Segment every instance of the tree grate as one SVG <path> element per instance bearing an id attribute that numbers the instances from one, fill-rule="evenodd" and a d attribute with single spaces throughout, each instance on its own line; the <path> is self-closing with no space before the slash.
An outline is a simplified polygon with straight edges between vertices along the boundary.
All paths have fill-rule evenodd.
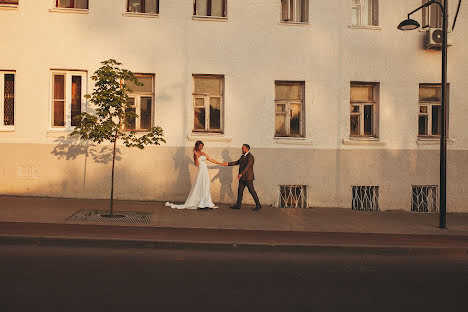
<path id="1" fill-rule="evenodd" d="M 91 222 L 119 223 L 128 223 L 145 224 L 149 224 L 151 220 L 151 213 L 146 212 L 134 211 L 115 211 L 113 215 L 122 215 L 125 217 L 115 218 L 111 218 L 102 216 L 104 215 L 108 215 L 110 211 L 106 210 L 88 210 L 84 209 L 77 212 L 71 216 L 66 219 L 66 221 Z"/>

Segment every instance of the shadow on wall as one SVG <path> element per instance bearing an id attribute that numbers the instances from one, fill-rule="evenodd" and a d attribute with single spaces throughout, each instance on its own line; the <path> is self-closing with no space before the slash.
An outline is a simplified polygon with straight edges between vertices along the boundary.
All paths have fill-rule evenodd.
<path id="1" fill-rule="evenodd" d="M 113 150 L 113 146 L 105 146 L 99 147 L 96 145 L 87 143 L 83 144 L 83 141 L 76 138 L 62 137 L 58 137 L 54 142 L 56 145 L 52 151 L 51 154 L 55 156 L 61 160 L 73 160 L 83 155 L 85 158 L 91 157 L 94 162 L 101 164 L 106 164 L 112 162 Z M 121 156 L 121 152 L 119 148 L 116 148 L 116 161 L 120 161 L 122 157 Z"/>
<path id="2" fill-rule="evenodd" d="M 174 164 L 174 175 L 178 175 L 175 184 L 174 190 L 177 190 L 176 193 L 180 193 L 181 197 L 187 196 L 191 188 L 191 184 L 189 167 L 193 160 L 187 155 L 185 147 L 179 147 L 176 152 L 173 158 Z"/>
<path id="3" fill-rule="evenodd" d="M 212 178 L 211 183 L 218 179 L 220 183 L 219 198 L 219 202 L 224 203 L 232 202 L 236 199 L 232 189 L 233 177 L 233 169 L 230 167 L 217 166 L 210 166 L 209 169 L 218 169 L 218 173 Z M 222 152 L 222 156 L 223 162 L 231 162 L 234 160 L 229 156 L 229 152 L 226 148 Z"/>

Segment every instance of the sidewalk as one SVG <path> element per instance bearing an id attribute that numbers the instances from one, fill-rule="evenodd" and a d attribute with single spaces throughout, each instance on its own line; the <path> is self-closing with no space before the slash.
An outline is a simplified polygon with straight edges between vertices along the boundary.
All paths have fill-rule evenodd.
<path id="1" fill-rule="evenodd" d="M 108 209 L 108 200 L 42 198 L 0 196 L 0 237 L 2 242 L 23 241 L 46 242 L 71 240 L 83 242 L 100 240 L 109 244 L 119 242 L 131 245 L 138 243 L 147 245 L 183 243 L 188 244 L 208 244 L 220 246 L 234 245 L 305 246 L 391 247 L 408 248 L 456 248 L 468 255 L 468 214 L 448 214 L 447 219 L 448 230 L 438 229 L 438 214 L 420 214 L 400 211 L 382 212 L 368 212 L 337 208 L 286 209 L 267 207 L 255 212 L 246 207 L 240 210 L 231 210 L 227 205 L 221 205 L 219 209 L 207 210 L 176 210 L 166 207 L 161 202 L 127 201 L 116 201 L 114 207 L 115 211 L 137 211 L 150 212 L 152 215 L 150 224 L 121 224 L 78 222 L 64 221 L 80 209 L 103 210 Z"/>

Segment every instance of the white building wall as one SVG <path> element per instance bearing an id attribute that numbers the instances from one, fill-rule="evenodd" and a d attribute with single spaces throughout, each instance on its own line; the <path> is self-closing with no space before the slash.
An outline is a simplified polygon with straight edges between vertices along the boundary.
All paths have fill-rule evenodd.
<path id="1" fill-rule="evenodd" d="M 328 1 L 310 0 L 309 24 L 303 25 L 285 25 L 280 22 L 280 0 L 228 0 L 228 21 L 209 21 L 192 19 L 192 1 L 160 1 L 160 16 L 155 18 L 124 16 L 126 0 L 91 0 L 88 14 L 53 12 L 54 0 L 21 0 L 17 9 L 0 8 L 0 27 L 5 30 L 0 39 L 0 70 L 16 70 L 16 119 L 14 132 L 0 131 L 1 156 L 0 194 L 104 198 L 108 197 L 110 164 L 97 162 L 91 155 L 75 152 L 61 155 L 60 147 L 70 148 L 60 138 L 68 133 L 50 129 L 50 69 L 78 69 L 88 71 L 87 92 L 92 93 L 93 83 L 89 78 L 104 59 L 115 58 L 133 72 L 155 74 L 155 124 L 163 126 L 167 144 L 135 151 L 121 147 L 121 159 L 117 164 L 117 197 L 125 199 L 184 200 L 196 169 L 190 164 L 191 148 L 197 137 L 193 135 L 192 74 L 220 74 L 225 76 L 224 136 L 220 137 L 202 136 L 207 153 L 219 159 L 236 159 L 242 143 L 249 143 L 256 158 L 256 186 L 262 201 L 267 204 L 276 203 L 279 184 L 308 184 L 309 205 L 314 206 L 351 207 L 351 185 L 380 185 L 380 209 L 409 209 L 411 184 L 438 184 L 438 142 L 421 142 L 417 140 L 418 84 L 440 82 L 440 51 L 423 50 L 423 31 L 401 32 L 395 26 L 422 1 L 380 1 L 380 27 L 359 29 L 351 27 L 351 0 Z M 448 194 L 448 211 L 467 211 L 468 189 L 468 133 L 465 128 L 468 112 L 466 101 L 468 82 L 468 46 L 465 39 L 468 32 L 468 6 L 462 5 L 455 32 L 449 34 L 454 44 L 449 49 L 450 108 Z M 350 81 L 380 82 L 379 142 L 358 142 L 349 140 L 349 103 Z M 305 81 L 305 109 L 306 137 L 302 139 L 274 139 L 275 80 Z M 214 201 L 231 202 L 236 192 L 235 168 L 212 168 Z M 37 176 L 27 179 L 18 177 L 18 167 L 38 168 Z M 457 1 L 450 1 L 450 16 L 453 21 Z M 421 13 L 414 15 L 420 21 Z"/>

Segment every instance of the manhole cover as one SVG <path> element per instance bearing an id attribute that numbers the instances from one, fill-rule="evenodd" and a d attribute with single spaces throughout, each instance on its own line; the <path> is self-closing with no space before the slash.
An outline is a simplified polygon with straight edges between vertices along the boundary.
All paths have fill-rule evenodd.
<path id="1" fill-rule="evenodd" d="M 102 216 L 109 214 L 109 210 L 81 210 L 66 219 L 66 221 L 92 222 L 120 223 L 130 223 L 149 224 L 151 219 L 151 213 L 146 212 L 132 211 L 115 211 L 113 215 L 121 215 L 124 217 L 117 217 L 113 218 Z"/>

